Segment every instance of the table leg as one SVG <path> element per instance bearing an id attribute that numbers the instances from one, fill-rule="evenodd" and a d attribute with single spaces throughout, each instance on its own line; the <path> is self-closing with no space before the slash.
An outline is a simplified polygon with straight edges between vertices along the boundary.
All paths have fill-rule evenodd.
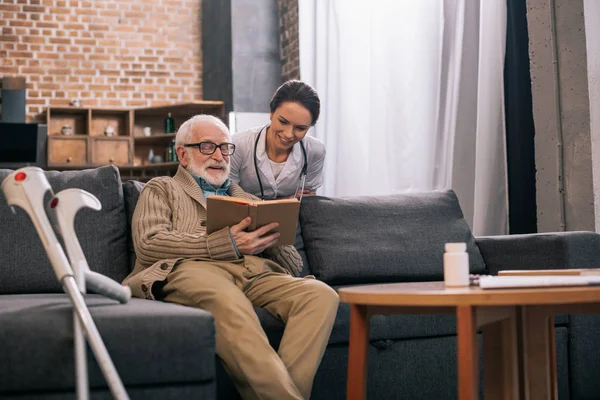
<path id="1" fill-rule="evenodd" d="M 487 400 L 519 400 L 518 352 L 517 339 L 516 313 L 514 308 L 509 317 L 499 321 L 487 324 L 482 327 L 483 345 L 484 392 L 484 398 Z"/>
<path id="2" fill-rule="evenodd" d="M 523 306 L 521 310 L 520 333 L 521 337 L 523 372 L 522 370 L 523 397 L 527 400 L 554 400 L 558 399 L 556 360 L 556 352 L 554 332 L 554 317 L 545 311 L 534 306 L 529 307 Z"/>
<path id="3" fill-rule="evenodd" d="M 457 306 L 456 312 L 457 322 L 457 342 L 458 386 L 458 398 L 462 400 L 475 400 L 479 398 L 478 388 L 479 380 L 478 355 L 476 328 L 476 318 L 475 309 L 470 306 Z"/>
<path id="4" fill-rule="evenodd" d="M 349 353 L 348 364 L 347 400 L 361 400 L 366 398 L 367 377 L 368 351 L 369 319 L 366 306 L 351 304 L 350 313 Z"/>

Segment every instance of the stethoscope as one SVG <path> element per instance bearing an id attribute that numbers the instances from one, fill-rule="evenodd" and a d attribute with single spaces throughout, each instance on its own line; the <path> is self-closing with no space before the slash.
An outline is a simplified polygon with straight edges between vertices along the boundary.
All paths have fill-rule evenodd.
<path id="1" fill-rule="evenodd" d="M 301 200 L 303 195 L 304 188 L 307 172 L 308 165 L 306 151 L 302 141 L 300 141 L 299 144 L 301 148 L 303 154 L 304 162 L 303 166 L 301 170 L 300 178 L 296 189 L 295 196 L 298 192 L 298 190 L 301 186 L 302 191 L 299 200 Z M 265 125 L 259 132 L 255 141 L 254 148 L 254 165 L 256 174 L 260 189 L 261 194 L 260 198 L 264 201 L 264 192 L 262 183 L 258 167 L 257 150 L 258 145 L 262 132 L 269 125 Z"/>

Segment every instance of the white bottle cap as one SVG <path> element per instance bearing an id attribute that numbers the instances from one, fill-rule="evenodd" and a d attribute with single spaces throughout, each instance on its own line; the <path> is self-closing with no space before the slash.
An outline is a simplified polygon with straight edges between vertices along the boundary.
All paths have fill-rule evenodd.
<path id="1" fill-rule="evenodd" d="M 445 251 L 448 252 L 465 252 L 467 247 L 466 248 L 466 243 L 446 243 L 445 246 Z"/>

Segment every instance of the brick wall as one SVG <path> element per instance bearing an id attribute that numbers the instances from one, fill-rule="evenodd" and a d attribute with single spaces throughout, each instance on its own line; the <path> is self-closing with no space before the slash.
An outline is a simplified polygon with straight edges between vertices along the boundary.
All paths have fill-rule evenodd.
<path id="1" fill-rule="evenodd" d="M 45 107 L 68 105 L 71 99 L 80 98 L 84 106 L 126 107 L 182 102 L 202 99 L 201 16 L 201 0 L 9 0 L 0 2 L 0 76 L 24 76 L 27 80 L 27 120 L 36 120 Z"/>
<path id="2" fill-rule="evenodd" d="M 299 62 L 298 18 L 298 0 L 278 0 L 280 28 L 280 50 L 282 66 L 282 80 L 286 81 L 290 79 L 300 79 Z"/>

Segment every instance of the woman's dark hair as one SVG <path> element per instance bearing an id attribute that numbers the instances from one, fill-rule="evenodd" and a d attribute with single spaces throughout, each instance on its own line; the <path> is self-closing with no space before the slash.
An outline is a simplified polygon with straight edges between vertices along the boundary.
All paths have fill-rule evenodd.
<path id="1" fill-rule="evenodd" d="M 320 112 L 320 101 L 317 93 L 313 87 L 299 80 L 289 80 L 279 87 L 274 94 L 270 102 L 270 111 L 273 113 L 283 102 L 295 102 L 300 104 L 306 108 L 310 112 L 312 119 L 311 126 L 317 122 Z"/>

